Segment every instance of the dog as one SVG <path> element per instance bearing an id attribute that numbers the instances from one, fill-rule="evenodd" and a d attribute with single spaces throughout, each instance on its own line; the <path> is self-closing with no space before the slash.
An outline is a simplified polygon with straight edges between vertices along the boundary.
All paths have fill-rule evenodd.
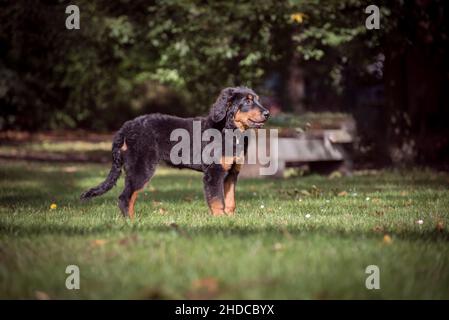
<path id="1" fill-rule="evenodd" d="M 192 133 L 194 121 L 201 121 L 201 130 L 216 129 L 220 131 L 224 142 L 224 129 L 239 130 L 243 132 L 248 129 L 262 127 L 269 117 L 269 111 L 261 105 L 258 95 L 251 88 L 241 87 L 230 87 L 222 90 L 206 117 L 184 118 L 160 114 L 152 114 L 140 116 L 125 123 L 114 136 L 112 147 L 112 166 L 108 175 L 104 182 L 82 194 L 81 199 L 86 200 L 103 194 L 113 188 L 121 174 L 123 166 L 125 171 L 125 182 L 124 191 L 120 194 L 118 205 L 124 217 L 134 218 L 134 207 L 138 193 L 142 190 L 152 177 L 158 164 L 162 161 L 173 167 L 182 168 L 187 168 L 203 172 L 204 194 L 211 214 L 215 216 L 222 215 L 233 215 L 235 211 L 235 188 L 241 165 L 235 162 L 235 158 L 217 163 L 205 163 L 202 159 L 199 164 L 174 164 L 170 158 L 170 152 L 175 142 L 170 140 L 171 132 L 176 129 L 182 128 Z M 247 140 L 244 147 L 245 155 L 247 148 Z"/>

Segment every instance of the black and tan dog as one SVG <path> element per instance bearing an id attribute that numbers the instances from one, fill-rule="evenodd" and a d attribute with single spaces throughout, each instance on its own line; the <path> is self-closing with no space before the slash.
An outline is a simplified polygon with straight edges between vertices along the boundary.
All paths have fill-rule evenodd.
<path id="1" fill-rule="evenodd" d="M 198 164 L 181 164 L 175 165 L 171 162 L 170 155 L 171 150 L 176 142 L 170 140 L 171 131 L 180 128 L 185 129 L 192 134 L 194 120 L 201 121 L 201 130 L 214 128 L 220 131 L 224 140 L 224 129 L 237 129 L 244 131 L 250 128 L 260 128 L 269 117 L 269 111 L 260 104 L 259 98 L 252 89 L 241 87 L 235 87 L 222 90 L 217 100 L 213 105 L 207 117 L 191 118 L 182 118 L 159 114 L 153 114 L 141 116 L 125 123 L 115 135 L 112 146 L 112 154 L 113 164 L 108 176 L 104 182 L 82 194 L 80 199 L 88 199 L 103 194 L 112 188 L 120 176 L 123 165 L 126 173 L 125 187 L 119 198 L 119 208 L 124 216 L 134 218 L 134 205 L 139 191 L 143 189 L 153 175 L 157 165 L 160 161 L 164 161 L 168 164 L 180 168 L 188 168 L 204 172 L 203 180 L 205 197 L 211 212 L 214 215 L 233 214 L 235 210 L 235 186 L 241 165 L 236 163 L 234 159 L 223 161 L 219 163 L 206 164 L 202 162 Z M 245 142 L 244 150 L 246 154 L 247 142 Z"/>

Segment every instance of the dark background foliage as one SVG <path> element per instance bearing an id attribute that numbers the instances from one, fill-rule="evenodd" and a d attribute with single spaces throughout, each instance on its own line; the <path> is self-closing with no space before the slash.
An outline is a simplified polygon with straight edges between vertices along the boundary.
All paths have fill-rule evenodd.
<path id="1" fill-rule="evenodd" d="M 220 1 L 170 0 L 147 1 L 137 0 L 104 1 L 9 0 L 0 2 L 0 130 L 45 130 L 81 128 L 98 131 L 113 130 L 130 117 L 151 112 L 163 112 L 183 116 L 205 113 L 222 87 L 245 84 L 274 99 L 284 110 L 300 115 L 306 111 L 334 111 L 351 113 L 356 119 L 365 149 L 375 158 L 398 163 L 414 162 L 443 163 L 449 159 L 448 119 L 449 115 L 448 2 L 440 0 L 374 1 L 381 9 L 381 29 L 368 31 L 365 27 L 365 9 L 371 2 L 351 0 L 335 1 L 313 0 Z M 78 4 L 81 14 L 81 30 L 65 29 L 65 7 L 70 4 Z"/>

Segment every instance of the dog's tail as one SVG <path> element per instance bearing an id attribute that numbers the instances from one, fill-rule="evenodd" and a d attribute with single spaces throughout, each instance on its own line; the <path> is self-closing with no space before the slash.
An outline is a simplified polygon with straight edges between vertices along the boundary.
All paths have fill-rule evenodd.
<path id="1" fill-rule="evenodd" d="M 93 197 L 101 195 L 105 193 L 115 186 L 116 182 L 121 174 L 121 170 L 123 163 L 122 155 L 120 150 L 123 145 L 125 136 L 124 138 L 123 127 L 115 135 L 113 140 L 112 149 L 112 166 L 108 175 L 104 182 L 97 186 L 92 188 L 85 192 L 80 196 L 81 200 L 88 200 Z"/>

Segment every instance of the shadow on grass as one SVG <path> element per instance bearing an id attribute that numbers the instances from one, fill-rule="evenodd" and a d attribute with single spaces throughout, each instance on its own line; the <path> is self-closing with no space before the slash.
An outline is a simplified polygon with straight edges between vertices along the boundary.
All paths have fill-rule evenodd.
<path id="1" fill-rule="evenodd" d="M 0 222 L 0 233 L 4 235 L 10 235 L 19 236 L 24 235 L 28 236 L 47 235 L 82 236 L 93 236 L 112 231 L 127 231 L 132 234 L 137 233 L 153 232 L 162 233 L 173 232 L 187 241 L 205 237 L 212 238 L 219 236 L 226 237 L 237 237 L 242 238 L 255 236 L 259 238 L 260 236 L 277 238 L 294 239 L 308 238 L 310 235 L 352 240 L 369 239 L 377 240 L 382 239 L 383 234 L 370 230 L 356 229 L 358 230 L 349 230 L 337 227 L 311 225 L 303 226 L 281 226 L 272 224 L 268 225 L 256 226 L 220 225 L 184 226 L 161 224 L 130 225 L 114 222 L 98 224 L 93 226 L 87 227 L 62 224 L 52 224 L 43 226 L 29 225 L 25 226 L 21 225 L 7 224 Z M 421 231 L 407 229 L 396 231 L 390 233 L 397 239 L 415 241 L 449 242 L 449 231 L 445 230 L 425 230 Z"/>
<path id="2" fill-rule="evenodd" d="M 308 177 L 292 179 L 246 179 L 238 181 L 237 196 L 240 201 L 255 199 L 254 192 L 259 195 L 268 194 L 278 196 L 279 200 L 294 200 L 294 192 L 299 192 L 310 189 L 313 184 L 321 188 L 322 196 L 333 196 L 337 191 L 348 190 L 356 190 L 360 193 L 370 193 L 378 191 L 387 191 L 394 192 L 416 188 L 423 188 L 444 190 L 449 184 L 443 180 L 434 180 L 416 179 L 411 181 L 394 178 L 388 179 L 371 179 L 367 177 L 360 179 L 329 180 L 322 177 Z M 80 181 L 98 176 L 93 172 L 85 170 L 74 173 L 68 173 L 57 171 L 33 171 L 25 169 L 11 172 L 1 171 L 0 176 L 3 180 L 15 185 L 9 189 L 6 185 L 7 193 L 3 192 L 0 196 L 0 206 L 18 205 L 23 206 L 35 205 L 39 203 L 46 205 L 53 199 L 66 202 L 73 202 L 73 206 L 80 205 L 79 195 L 87 189 L 80 186 Z M 154 177 L 150 184 L 156 190 L 150 193 L 151 200 L 178 203 L 186 202 L 186 198 L 194 197 L 202 200 L 203 196 L 201 176 L 188 176 L 169 174 Z M 115 201 L 122 189 L 123 181 L 119 181 L 119 185 L 100 198 L 93 199 L 90 203 L 94 203 L 100 199 L 111 201 Z M 384 200 L 391 200 L 406 199 L 406 197 L 388 194 L 383 196 Z M 179 187 L 171 187 L 179 184 Z M 93 183 L 90 187 L 95 187 Z"/>
<path id="3" fill-rule="evenodd" d="M 122 181 L 114 190 L 99 199 L 95 199 L 86 204 L 81 203 L 78 197 L 85 189 L 81 184 L 82 180 L 90 179 L 99 182 L 99 166 L 79 166 L 69 173 L 70 165 L 29 164 L 25 162 L 0 168 L 0 207 L 27 210 L 30 206 L 37 209 L 48 208 L 49 204 L 56 199 L 65 205 L 69 204 L 71 210 L 86 211 L 97 206 L 99 202 L 115 201 L 121 190 Z M 88 227 L 65 224 L 19 225 L 12 220 L 7 224 L 0 221 L 0 233 L 7 235 L 24 235 L 57 234 L 71 236 L 94 235 L 109 231 L 119 230 L 165 232 L 175 232 L 192 239 L 196 237 L 233 236 L 241 237 L 262 235 L 283 236 L 287 233 L 294 237 L 315 234 L 351 239 L 370 238 L 377 239 L 383 235 L 372 231 L 359 229 L 349 231 L 345 228 L 311 225 L 300 226 L 296 225 L 283 227 L 275 225 L 265 225 L 248 227 L 233 225 L 216 226 L 213 221 L 207 226 L 180 227 L 181 232 L 175 228 L 163 224 L 151 223 L 130 225 L 110 221 Z M 280 201 L 295 199 L 282 194 L 282 190 L 309 189 L 314 184 L 324 192 L 325 196 L 332 196 L 335 190 L 344 190 L 355 189 L 359 192 L 392 191 L 414 188 L 440 189 L 447 188 L 448 183 L 444 178 L 426 179 L 420 175 L 414 178 L 391 175 L 385 178 L 374 176 L 347 178 L 332 180 L 317 176 L 280 180 L 264 179 L 248 179 L 239 182 L 237 198 L 241 201 L 255 200 L 254 191 L 260 196 L 273 196 Z M 179 204 L 188 202 L 187 198 L 203 199 L 201 175 L 175 174 L 156 175 L 151 184 L 156 190 L 150 192 L 150 200 Z M 395 237 L 410 240 L 448 241 L 449 237 L 447 230 L 440 232 L 429 230 L 417 231 L 412 229 L 392 231 Z M 400 197 L 389 194 L 381 197 L 386 201 L 398 201 Z M 5 215 L 11 213 L 8 209 L 2 211 Z M 101 170 L 107 171 L 107 167 L 102 165 Z"/>

